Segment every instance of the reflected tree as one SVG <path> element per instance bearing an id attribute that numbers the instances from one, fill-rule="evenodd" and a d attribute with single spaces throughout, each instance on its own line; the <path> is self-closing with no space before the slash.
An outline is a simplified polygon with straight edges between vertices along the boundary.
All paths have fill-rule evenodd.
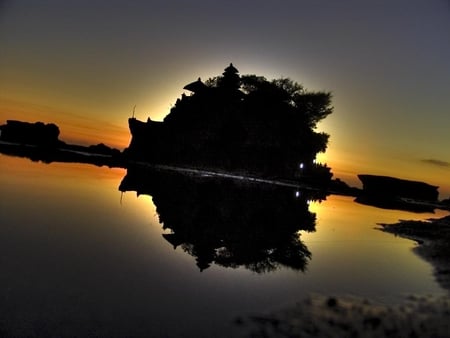
<path id="1" fill-rule="evenodd" d="M 194 257 L 200 270 L 204 270 L 213 264 L 233 268 L 243 267 L 259 273 L 275 270 L 282 266 L 303 271 L 312 255 L 300 238 L 300 231 L 315 231 L 315 214 L 308 211 L 308 200 L 325 197 L 306 192 L 294 191 L 290 188 L 208 177 L 195 177 L 177 173 L 133 167 L 129 168 L 120 186 L 120 191 L 135 191 L 139 194 L 152 195 L 162 227 L 170 232 L 162 236 L 176 248 L 180 247 L 186 252 Z"/>

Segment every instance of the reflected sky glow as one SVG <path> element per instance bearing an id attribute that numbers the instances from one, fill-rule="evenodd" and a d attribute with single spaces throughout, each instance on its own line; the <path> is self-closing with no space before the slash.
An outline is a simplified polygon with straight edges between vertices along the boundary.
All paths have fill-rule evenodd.
<path id="1" fill-rule="evenodd" d="M 321 203 L 315 202 L 310 204 L 310 211 L 317 213 L 317 221 L 316 232 L 312 233 L 301 232 L 301 237 L 313 253 L 310 269 L 310 274 L 317 274 L 316 279 L 327 278 L 326 274 L 333 275 L 333 288 L 352 294 L 365 294 L 369 288 L 373 296 L 385 301 L 394 294 L 401 295 L 418 292 L 416 288 L 423 288 L 427 282 L 433 280 L 431 266 L 414 254 L 412 250 L 416 245 L 413 241 L 397 237 L 393 235 L 376 230 L 377 223 L 394 223 L 401 219 L 422 219 L 443 217 L 449 212 L 437 211 L 433 214 L 418 214 L 394 210 L 385 210 L 358 204 L 352 202 L 353 198 L 340 196 L 329 196 L 327 200 Z M 433 287 L 429 284 L 428 292 L 433 292 Z M 420 280 L 416 279 L 419 274 L 424 278 Z"/>
<path id="2" fill-rule="evenodd" d="M 144 336 L 179 335 L 183 334 L 211 336 L 211 331 L 230 337 L 230 323 L 237 316 L 281 308 L 289 305 L 313 292 L 360 295 L 394 303 L 405 293 L 444 294 L 431 275 L 431 267 L 412 252 L 413 243 L 373 229 L 377 222 L 393 222 L 400 218 L 427 218 L 431 215 L 388 211 L 355 204 L 348 197 L 330 196 L 324 203 L 310 203 L 310 211 L 317 213 L 316 231 L 299 235 L 313 255 L 305 273 L 284 268 L 265 274 L 258 274 L 244 268 L 225 268 L 214 265 L 200 273 L 194 259 L 180 248 L 175 249 L 162 236 L 164 231 L 150 197 L 125 193 L 120 204 L 119 184 L 126 171 L 78 164 L 44 164 L 1 155 L 0 160 L 0 184 L 3 196 L 0 205 L 0 263 L 1 268 L 0 291 L 0 309 L 9 322 L 19 327 L 24 320 L 37 327 L 43 317 L 54 333 L 62 328 L 76 332 L 93 327 L 112 331 L 120 337 L 132 333 Z"/>
<path id="3" fill-rule="evenodd" d="M 355 197 L 333 196 L 329 196 L 326 201 L 318 202 L 311 202 L 309 206 L 309 210 L 317 214 L 317 231 L 314 233 L 306 233 L 302 232 L 301 236 L 305 241 L 326 242 L 339 240 L 352 241 L 364 240 L 369 236 L 378 240 L 391 241 L 393 236 L 379 231 L 372 232 L 371 229 L 377 227 L 377 223 L 394 223 L 401 219 L 421 220 L 429 218 L 441 218 L 449 213 L 442 210 L 435 210 L 435 213 L 414 213 L 397 210 L 386 210 L 368 206 L 352 203 Z M 360 226 L 365 222 L 368 226 Z"/>

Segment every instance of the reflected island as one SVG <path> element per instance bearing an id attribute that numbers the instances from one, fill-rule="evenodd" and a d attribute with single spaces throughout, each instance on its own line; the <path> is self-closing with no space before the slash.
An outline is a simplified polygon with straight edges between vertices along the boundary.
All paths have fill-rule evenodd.
<path id="1" fill-rule="evenodd" d="M 315 231 L 316 216 L 308 210 L 308 201 L 324 199 L 326 195 L 313 191 L 299 191 L 291 187 L 257 183 L 232 179 L 197 175 L 188 175 L 174 171 L 160 170 L 140 166 L 129 168 L 118 189 L 123 192 L 131 191 L 152 196 L 161 223 L 165 229 L 171 232 L 162 235 L 175 248 L 180 247 L 196 259 L 196 263 L 201 271 L 213 264 L 233 268 L 244 267 L 258 273 L 271 271 L 283 266 L 296 270 L 304 271 L 311 254 L 300 238 L 300 231 Z"/>

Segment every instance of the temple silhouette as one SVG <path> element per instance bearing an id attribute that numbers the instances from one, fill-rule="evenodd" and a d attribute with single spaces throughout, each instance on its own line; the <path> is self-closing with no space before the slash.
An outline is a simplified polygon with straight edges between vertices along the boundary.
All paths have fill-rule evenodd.
<path id="1" fill-rule="evenodd" d="M 162 123 L 149 118 L 146 122 L 140 121 L 133 117 L 129 119 L 129 126 L 132 138 L 128 148 L 123 152 L 129 160 L 144 161 L 150 163 L 213 169 L 267 176 L 293 179 L 308 178 L 323 182 L 329 181 L 332 175 L 326 166 L 315 163 L 316 153 L 325 151 L 329 135 L 313 131 L 317 122 L 332 112 L 330 93 L 309 92 L 299 85 L 287 79 L 268 81 L 263 77 L 252 75 L 240 76 L 238 71 L 231 63 L 224 71 L 222 75 L 204 82 L 200 79 L 188 84 L 184 88 L 189 94 L 182 94 Z"/>

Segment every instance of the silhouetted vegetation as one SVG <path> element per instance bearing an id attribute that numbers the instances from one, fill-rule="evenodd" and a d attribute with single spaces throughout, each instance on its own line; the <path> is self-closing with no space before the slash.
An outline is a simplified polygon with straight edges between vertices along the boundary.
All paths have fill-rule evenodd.
<path id="1" fill-rule="evenodd" d="M 291 188 L 281 187 L 268 184 L 259 184 L 214 177 L 194 177 L 174 172 L 169 172 L 140 167 L 129 167 L 119 189 L 123 191 L 135 191 L 139 194 L 151 195 L 163 227 L 172 233 L 162 235 L 175 247 L 180 247 L 186 252 L 195 257 L 200 270 L 207 269 L 212 263 L 227 267 L 236 268 L 242 266 L 256 272 L 267 272 L 282 266 L 303 271 L 311 255 L 307 248 L 301 240 L 300 230 L 315 231 L 315 215 L 308 210 L 308 200 L 325 198 L 325 195 L 304 191 L 297 191 Z"/>
<path id="2" fill-rule="evenodd" d="M 315 164 L 316 153 L 326 151 L 329 134 L 315 132 L 316 124 L 332 112 L 330 92 L 309 92 L 301 85 L 289 79 L 280 79 L 269 81 L 263 77 L 254 75 L 239 76 L 237 69 L 230 64 L 221 76 L 209 79 L 205 84 L 200 79 L 185 86 L 192 94 L 182 96 L 162 122 L 149 121 L 145 123 L 132 118 L 128 121 L 133 138 L 125 153 L 132 159 L 144 160 L 153 163 L 161 163 L 208 168 L 218 168 L 230 171 L 248 172 L 265 176 L 296 178 L 315 178 L 319 181 L 328 181 L 332 176 L 328 167 Z"/>

